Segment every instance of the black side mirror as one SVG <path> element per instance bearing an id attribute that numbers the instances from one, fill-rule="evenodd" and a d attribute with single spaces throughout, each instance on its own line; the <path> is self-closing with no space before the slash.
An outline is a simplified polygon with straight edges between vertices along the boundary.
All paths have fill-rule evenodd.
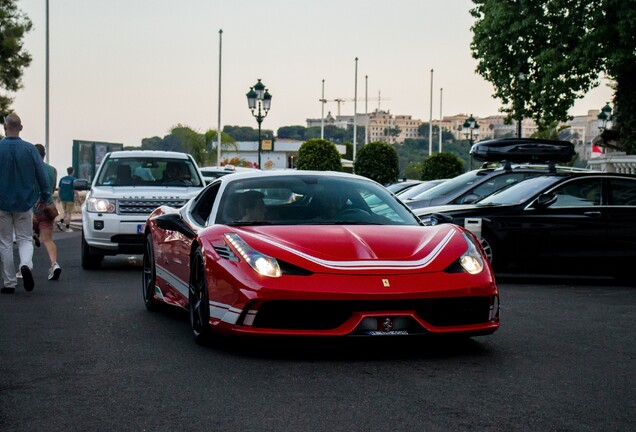
<path id="1" fill-rule="evenodd" d="M 450 216 L 446 214 L 440 213 L 434 213 L 430 215 L 431 221 L 431 225 L 438 225 L 446 223 L 452 223 L 454 219 Z"/>
<path id="2" fill-rule="evenodd" d="M 90 189 L 90 184 L 87 179 L 75 179 L 73 183 L 73 189 L 76 190 L 81 191 L 85 191 Z"/>
<path id="3" fill-rule="evenodd" d="M 476 194 L 469 194 L 461 200 L 461 204 L 469 204 L 473 203 L 482 197 Z"/>
<path id="4" fill-rule="evenodd" d="M 557 195 L 555 193 L 549 192 L 550 193 L 545 193 L 539 196 L 533 204 L 532 207 L 535 208 L 545 208 L 549 206 L 554 203 L 557 199 Z"/>
<path id="5" fill-rule="evenodd" d="M 195 238 L 196 234 L 190 227 L 185 224 L 180 214 L 178 213 L 171 213 L 158 216 L 154 219 L 158 227 L 164 230 L 172 231 L 176 231 L 184 235 L 189 239 Z"/>

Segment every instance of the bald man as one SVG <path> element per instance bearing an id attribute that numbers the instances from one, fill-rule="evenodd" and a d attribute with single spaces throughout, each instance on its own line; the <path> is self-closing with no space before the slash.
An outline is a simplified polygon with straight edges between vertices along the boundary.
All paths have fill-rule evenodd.
<path id="1" fill-rule="evenodd" d="M 0 257 L 2 264 L 3 287 L 0 292 L 4 294 L 11 294 L 15 292 L 17 281 L 13 255 L 13 234 L 15 234 L 20 260 L 20 271 L 22 275 L 25 291 L 32 291 L 34 287 L 34 281 L 32 273 L 33 265 L 33 244 L 32 209 L 36 203 L 41 207 L 47 202 L 51 194 L 49 183 L 42 159 L 34 145 L 21 139 L 20 134 L 23 128 L 20 117 L 13 113 L 4 117 L 3 125 L 5 132 L 5 138 L 0 141 Z M 39 185 L 39 196 L 34 189 L 34 184 Z"/>

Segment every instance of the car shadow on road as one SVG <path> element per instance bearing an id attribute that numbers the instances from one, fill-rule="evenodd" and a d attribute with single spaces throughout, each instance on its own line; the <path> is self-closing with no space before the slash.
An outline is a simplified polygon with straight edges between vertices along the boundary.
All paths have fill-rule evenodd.
<path id="1" fill-rule="evenodd" d="M 496 279 L 498 283 L 526 284 L 547 285 L 557 285 L 613 287 L 636 287 L 636 277 L 621 279 L 611 277 L 597 276 L 565 275 L 515 274 L 496 273 Z"/>
<path id="2" fill-rule="evenodd" d="M 432 336 L 374 336 L 366 337 L 311 338 L 307 337 L 294 337 L 290 338 L 276 337 L 260 337 L 216 338 L 209 345 L 215 349 L 221 349 L 230 354 L 269 359 L 304 361 L 318 360 L 327 361 L 360 361 L 376 360 L 381 361 L 418 358 L 432 360 L 453 357 L 490 357 L 492 353 L 492 345 L 481 343 L 487 339 L 462 337 L 443 338 Z"/>

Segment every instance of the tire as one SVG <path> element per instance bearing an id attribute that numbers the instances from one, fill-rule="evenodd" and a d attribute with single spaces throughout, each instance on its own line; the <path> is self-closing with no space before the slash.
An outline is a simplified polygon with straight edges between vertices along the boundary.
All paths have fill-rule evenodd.
<path id="1" fill-rule="evenodd" d="M 159 307 L 160 303 L 154 296 L 156 281 L 156 267 L 154 257 L 154 249 L 152 239 L 152 235 L 148 234 L 145 239 L 145 243 L 143 259 L 142 291 L 145 306 L 148 311 L 155 311 Z"/>
<path id="2" fill-rule="evenodd" d="M 493 268 L 494 269 L 496 265 L 499 266 L 499 259 L 496 253 L 496 246 L 492 236 L 486 233 L 482 233 L 481 241 L 481 245 L 483 248 L 485 253 Z"/>
<path id="3" fill-rule="evenodd" d="M 210 318 L 209 299 L 208 286 L 205 274 L 204 259 L 201 251 L 198 247 L 191 260 L 189 288 L 189 311 L 190 323 L 194 338 L 197 344 L 202 345 L 206 345 L 209 341 L 211 337 L 211 331 L 209 323 Z"/>
<path id="4" fill-rule="evenodd" d="M 81 265 L 83 269 L 88 270 L 95 270 L 100 269 L 103 258 L 103 255 L 91 254 L 89 245 L 87 244 L 82 231 L 81 246 Z"/>

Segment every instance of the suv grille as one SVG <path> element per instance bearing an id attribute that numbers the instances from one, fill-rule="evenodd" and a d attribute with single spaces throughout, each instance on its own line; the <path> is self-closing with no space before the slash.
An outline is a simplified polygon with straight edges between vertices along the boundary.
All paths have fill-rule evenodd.
<path id="1" fill-rule="evenodd" d="M 122 199 L 118 201 L 118 214 L 149 214 L 158 207 L 164 205 L 176 208 L 183 206 L 188 201 L 184 199 L 168 199 L 164 200 L 158 199 L 145 200 L 141 199 Z"/>

